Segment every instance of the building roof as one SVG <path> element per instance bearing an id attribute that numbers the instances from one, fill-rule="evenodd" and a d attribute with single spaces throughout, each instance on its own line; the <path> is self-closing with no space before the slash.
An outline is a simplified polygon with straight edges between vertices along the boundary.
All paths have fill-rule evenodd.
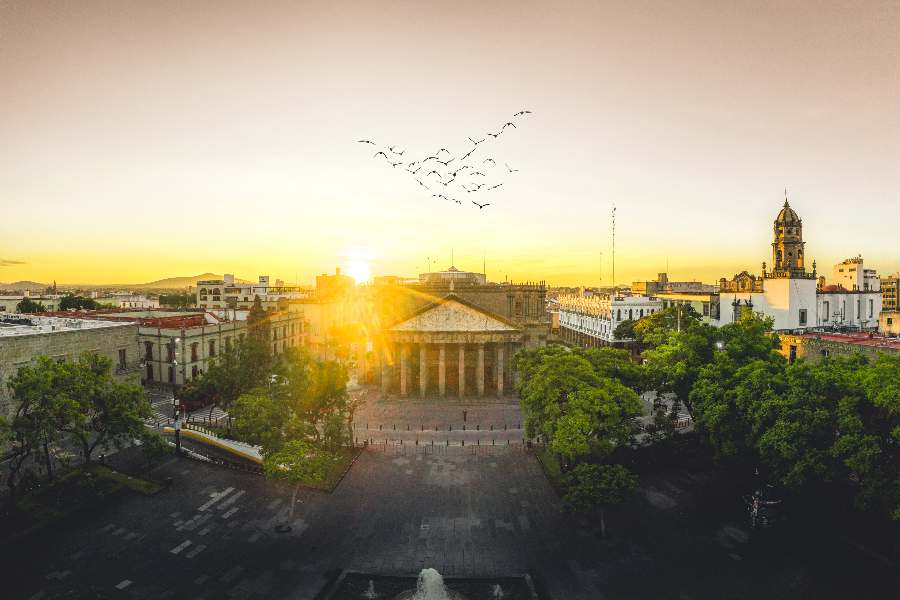
<path id="1" fill-rule="evenodd" d="M 806 339 L 814 339 L 824 341 L 870 347 L 878 347 L 900 351 L 900 338 L 891 338 L 863 332 L 847 333 L 830 333 L 809 332 L 793 336 Z"/>
<path id="2" fill-rule="evenodd" d="M 44 314 L 28 314 L 4 317 L 0 317 L 0 338 L 16 336 L 33 335 L 60 332 L 117 327 L 132 324 L 127 322 L 115 322 L 107 320 L 74 318 L 70 316 L 48 316 Z"/>
<path id="3" fill-rule="evenodd" d="M 775 223 L 789 223 L 793 224 L 802 222 L 797 214 L 789 205 L 789 204 L 786 198 L 783 207 L 776 218 Z"/>

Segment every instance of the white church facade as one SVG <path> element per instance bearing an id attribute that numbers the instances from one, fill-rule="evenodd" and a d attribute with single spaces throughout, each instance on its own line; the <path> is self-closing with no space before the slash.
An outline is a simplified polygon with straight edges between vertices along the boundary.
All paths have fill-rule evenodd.
<path id="1" fill-rule="evenodd" d="M 775 330 L 797 330 L 826 328 L 877 329 L 881 308 L 880 281 L 874 269 L 866 269 L 862 257 L 848 259 L 834 266 L 830 283 L 823 277 L 817 277 L 815 260 L 810 271 L 806 269 L 804 241 L 802 235 L 802 221 L 786 200 L 774 223 L 774 240 L 772 244 L 772 268 L 768 270 L 765 261 L 759 276 L 743 271 L 730 280 L 720 279 L 720 316 L 717 325 L 725 325 L 738 319 L 744 310 L 773 318 Z"/>

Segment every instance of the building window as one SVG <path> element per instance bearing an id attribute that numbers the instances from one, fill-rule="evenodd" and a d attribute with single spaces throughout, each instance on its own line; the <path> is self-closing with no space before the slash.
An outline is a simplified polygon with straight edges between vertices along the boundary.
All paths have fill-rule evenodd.
<path id="1" fill-rule="evenodd" d="M 198 360 L 198 351 L 199 343 L 195 342 L 191 344 L 191 361 L 194 362 Z"/>
<path id="2" fill-rule="evenodd" d="M 828 320 L 829 322 L 830 314 L 829 316 L 830 310 L 830 304 L 828 301 L 824 301 L 823 304 L 823 321 L 827 322 Z"/>
<path id="3" fill-rule="evenodd" d="M 175 383 L 175 371 L 174 366 L 169 366 L 168 369 L 168 379 L 169 383 Z"/>
<path id="4" fill-rule="evenodd" d="M 710 307 L 709 303 L 704 302 L 703 305 L 703 316 L 707 316 L 707 318 L 710 314 Z"/>
<path id="5" fill-rule="evenodd" d="M 145 356 L 145 360 L 153 360 L 153 346 L 152 342 L 146 341 L 148 342 L 144 342 Z"/>
<path id="6" fill-rule="evenodd" d="M 210 340 L 209 343 L 209 355 L 210 357 L 214 357 L 216 355 L 215 340 Z"/>
<path id="7" fill-rule="evenodd" d="M 874 312 L 874 303 L 873 299 L 869 299 L 869 303 L 868 314 L 869 318 L 873 318 Z"/>
<path id="8" fill-rule="evenodd" d="M 151 364 L 147 364 L 146 367 L 146 380 L 149 381 L 153 381 L 154 379 L 153 365 Z"/>
<path id="9" fill-rule="evenodd" d="M 856 317 L 857 319 L 861 318 L 861 303 L 859 299 L 857 299 L 856 304 Z"/>
<path id="10" fill-rule="evenodd" d="M 273 342 L 273 354 L 276 355 L 278 354 L 278 345 L 276 341 L 274 344 Z"/>
<path id="11" fill-rule="evenodd" d="M 118 363 L 119 369 L 124 370 L 127 366 L 127 349 L 119 349 L 118 352 Z"/>
<path id="12" fill-rule="evenodd" d="M 193 365 L 191 371 L 192 379 L 196 379 L 198 376 L 199 370 L 197 365 Z"/>
<path id="13" fill-rule="evenodd" d="M 799 325 L 804 327 L 807 323 L 807 310 L 805 309 L 800 309 L 799 312 Z"/>

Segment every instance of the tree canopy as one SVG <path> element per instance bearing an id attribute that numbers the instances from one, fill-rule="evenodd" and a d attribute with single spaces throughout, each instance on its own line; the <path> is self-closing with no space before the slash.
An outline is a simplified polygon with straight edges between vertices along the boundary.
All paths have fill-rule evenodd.
<path id="1" fill-rule="evenodd" d="M 46 307 L 42 303 L 33 301 L 32 299 L 26 297 L 16 304 L 16 309 L 18 313 L 27 313 L 46 312 Z"/>

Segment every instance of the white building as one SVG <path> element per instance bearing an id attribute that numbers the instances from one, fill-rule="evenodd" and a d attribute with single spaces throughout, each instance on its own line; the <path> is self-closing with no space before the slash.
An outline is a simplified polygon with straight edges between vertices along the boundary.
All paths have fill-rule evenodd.
<path id="1" fill-rule="evenodd" d="M 236 283 L 233 274 L 225 274 L 222 280 L 203 280 L 197 282 L 196 301 L 196 306 L 205 309 L 232 308 L 249 308 L 257 296 L 262 301 L 264 308 L 273 308 L 281 300 L 301 299 L 309 296 L 309 290 L 294 286 L 269 286 L 269 275 L 260 275 L 257 284 L 246 284 Z"/>
<path id="2" fill-rule="evenodd" d="M 614 334 L 616 327 L 622 322 L 628 320 L 635 321 L 656 312 L 662 308 L 662 300 L 645 296 L 623 296 L 597 295 L 592 297 L 572 296 L 561 296 L 557 299 L 560 335 L 565 341 L 584 346 L 599 346 L 630 341 L 616 338 Z"/>
<path id="3" fill-rule="evenodd" d="M 881 305 L 881 296 L 879 280 L 874 270 L 865 268 L 861 257 L 848 259 L 835 266 L 832 274 L 835 281 L 829 285 L 825 284 L 824 277 L 817 281 L 815 260 L 810 271 L 806 271 L 802 233 L 802 221 L 786 200 L 774 223 L 773 268 L 767 271 L 765 262 L 760 277 L 744 271 L 730 280 L 720 279 L 720 318 L 715 324 L 720 326 L 736 321 L 744 310 L 774 319 L 774 330 L 795 330 L 827 327 L 869 329 L 877 328 Z"/>

